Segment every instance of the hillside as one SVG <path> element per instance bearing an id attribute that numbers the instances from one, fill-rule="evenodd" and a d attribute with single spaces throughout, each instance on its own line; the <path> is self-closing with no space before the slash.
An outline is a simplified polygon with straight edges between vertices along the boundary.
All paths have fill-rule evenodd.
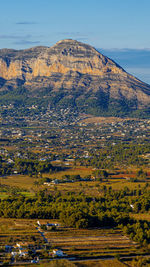
<path id="1" fill-rule="evenodd" d="M 150 110 L 150 85 L 144 83 L 128 73 L 112 60 L 98 52 L 97 50 L 89 45 L 72 40 L 68 39 L 57 42 L 53 47 L 35 47 L 24 50 L 0 49 L 0 104 L 6 104 L 11 103 L 17 106 L 21 105 L 25 107 L 32 104 L 36 104 L 41 106 L 59 109 L 71 108 L 75 110 L 79 113 L 84 113 L 98 115 L 112 115 L 119 116 L 133 114 L 149 114 Z"/>

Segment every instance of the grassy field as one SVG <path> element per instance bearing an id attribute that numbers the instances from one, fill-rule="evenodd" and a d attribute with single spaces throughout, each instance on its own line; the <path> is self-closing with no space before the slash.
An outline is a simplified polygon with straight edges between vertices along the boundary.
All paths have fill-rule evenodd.
<path id="1" fill-rule="evenodd" d="M 140 186 L 141 188 L 145 186 L 145 181 L 141 182 L 131 182 L 129 179 L 134 176 L 134 173 L 129 174 L 122 170 L 118 170 L 119 174 L 114 174 L 109 176 L 108 179 L 101 182 L 99 181 L 83 181 L 71 183 L 60 183 L 56 185 L 52 185 L 49 187 L 46 185 L 41 184 L 36 186 L 35 183 L 41 181 L 41 178 L 29 177 L 30 176 L 24 175 L 12 175 L 5 177 L 0 177 L 0 184 L 18 188 L 22 189 L 29 191 L 20 193 L 29 196 L 33 196 L 36 191 L 43 189 L 47 189 L 52 193 L 57 190 L 63 193 L 71 191 L 80 192 L 82 191 L 86 194 L 93 196 L 99 196 L 101 193 L 101 189 L 105 184 L 106 188 L 111 186 L 113 190 L 120 190 L 125 187 L 129 187 L 131 189 L 136 189 Z M 53 180 L 56 179 L 61 180 L 63 175 L 72 175 L 79 174 L 83 178 L 88 175 L 92 174 L 93 170 L 91 167 L 76 166 L 65 169 L 66 170 L 55 173 L 49 174 L 42 174 L 42 178 L 49 178 Z M 0 194 L 0 198 L 5 198 L 9 194 L 1 192 Z M 150 179 L 146 181 L 150 184 Z"/>
<path id="2" fill-rule="evenodd" d="M 137 220 L 143 220 L 150 221 L 150 212 L 146 213 L 134 214 L 130 214 L 131 217 Z"/>
<path id="3" fill-rule="evenodd" d="M 7 185 L 12 186 L 18 187 L 22 189 L 24 188 L 25 189 L 31 190 L 34 184 L 34 181 L 38 180 L 36 178 L 32 178 L 28 176 L 24 175 L 12 175 L 2 178 L 1 176 L 0 181 L 0 183 L 3 184 Z"/>
<path id="4" fill-rule="evenodd" d="M 52 248 L 61 248 L 67 255 L 72 256 L 80 257 L 85 256 L 93 256 L 110 255 L 108 254 L 114 255 L 117 253 L 124 253 L 128 251 L 136 252 L 136 244 L 127 238 L 129 237 L 124 236 L 122 232 L 118 229 L 75 229 L 59 226 L 56 231 L 45 231 L 44 234 L 46 238 L 50 244 Z M 43 242 L 43 240 L 37 229 L 37 219 L 18 219 L 4 218 L 0 218 L 0 245 L 12 245 L 16 242 L 22 241 L 31 243 L 38 242 Z M 52 223 L 59 222 L 55 220 L 40 220 L 40 224 L 44 224 L 48 221 Z"/>
<path id="5" fill-rule="evenodd" d="M 127 118 L 123 119 L 125 118 L 110 117 L 99 117 L 89 116 L 91 117 L 81 120 L 82 123 L 90 124 L 91 123 L 106 123 L 119 122 L 131 120 L 137 120 L 132 118 Z"/>
<path id="6" fill-rule="evenodd" d="M 131 253 L 136 254 L 136 253 L 140 254 L 141 253 L 140 249 L 137 249 L 137 245 L 130 240 L 118 229 L 91 229 L 86 230 L 67 228 L 60 226 L 54 231 L 49 231 L 47 230 L 43 232 L 50 246 L 50 252 L 55 248 L 62 249 L 64 253 L 68 255 L 68 257 L 75 257 L 76 259 L 75 266 L 90 266 L 111 266 L 120 267 L 125 265 L 115 259 L 111 261 L 109 260 L 98 260 L 97 257 L 112 257 L 116 258 L 118 254 L 119 255 L 128 255 Z M 16 245 L 17 242 L 21 242 L 38 246 L 44 244 L 43 238 L 39 232 L 37 228 L 37 220 L 25 219 L 12 219 L 0 218 L 0 246 L 9 245 Z M 85 257 L 95 258 L 95 261 L 77 262 L 77 260 Z M 54 266 L 47 262 L 46 265 L 39 264 L 35 266 Z M 45 224 L 48 220 L 40 220 L 40 224 Z M 51 220 L 48 222 L 56 223 L 56 220 Z M 64 266 L 70 266 L 68 265 L 61 265 Z"/>
<path id="7" fill-rule="evenodd" d="M 83 263 L 79 262 L 74 263 L 79 267 L 123 267 L 127 266 L 123 263 L 115 259 L 113 260 L 101 260 L 93 261 L 81 262 Z"/>
<path id="8" fill-rule="evenodd" d="M 32 267 L 38 266 L 39 267 L 139 267 L 141 266 L 150 267 L 150 265 L 149 263 L 143 264 L 141 265 L 139 261 L 139 263 L 135 261 L 134 260 L 130 262 L 126 262 L 124 263 L 116 259 L 111 259 L 113 260 L 92 260 L 83 262 L 79 261 L 71 262 L 67 260 L 61 260 L 45 261 L 42 263 L 35 264 L 29 265 L 31 264 L 25 265 L 12 265 L 15 267 L 23 267 L 27 266 Z"/>
<path id="9" fill-rule="evenodd" d="M 28 265 L 28 266 L 32 267 L 30 266 L 48 267 L 76 267 L 74 266 L 81 267 L 123 267 L 128 266 L 123 263 L 115 259 L 113 260 L 94 260 L 83 262 L 69 262 L 65 260 L 58 260 L 51 262 L 44 263 L 33 265 Z"/>
<path id="10" fill-rule="evenodd" d="M 134 255 L 143 255 L 143 250 L 139 248 L 136 243 L 131 241 L 129 238 L 124 235 L 120 229 L 79 229 L 67 228 L 60 225 L 55 231 L 48 230 L 42 231 L 50 246 L 49 251 L 51 252 L 55 249 L 61 249 L 69 257 L 73 257 L 77 260 L 73 264 L 78 267 L 109 266 L 113 267 L 133 266 L 131 265 L 125 265 L 121 262 L 117 260 L 118 257 Z M 16 243 L 23 242 L 27 244 L 39 246 L 44 245 L 43 237 L 40 233 L 37 228 L 37 219 L 14 219 L 0 218 L 0 246 L 9 245 L 16 245 Z M 43 263 L 37 264 L 35 266 L 43 266 L 60 267 L 58 266 L 67 267 L 73 267 L 73 265 L 52 265 L 52 262 L 44 259 Z M 59 221 L 53 220 L 40 220 L 40 224 L 44 224 L 48 222 L 55 223 L 59 223 Z M 93 260 L 81 261 L 78 260 L 84 258 L 90 257 Z M 115 258 L 111 260 L 107 260 L 111 257 Z M 98 260 L 98 256 L 104 259 L 100 259 Z"/>
<path id="11" fill-rule="evenodd" d="M 8 197 L 10 195 L 8 194 L 4 192 L 5 193 L 0 193 L 0 199 L 4 199 Z"/>
<path id="12" fill-rule="evenodd" d="M 41 235 L 37 232 L 36 227 L 36 220 L 24 219 L 14 219 L 0 218 L 0 244 L 1 246 L 6 245 L 15 245 L 17 241 L 18 242 L 22 242 L 20 241 L 27 242 L 28 242 L 32 244 L 35 242 L 38 243 L 42 242 L 42 240 Z"/>
<path id="13" fill-rule="evenodd" d="M 80 257 L 94 257 L 103 256 L 101 257 L 110 256 L 114 256 L 119 253 L 120 255 L 122 254 L 136 253 L 137 247 L 136 249 L 136 244 L 123 235 L 121 231 L 116 229 L 103 229 L 81 230 L 64 228 L 60 227 L 57 231 L 53 231 L 55 232 L 49 231 L 45 232 L 45 235 L 48 241 L 51 243 L 52 247 L 57 247 L 63 250 L 67 255 L 72 256 L 77 258 Z"/>

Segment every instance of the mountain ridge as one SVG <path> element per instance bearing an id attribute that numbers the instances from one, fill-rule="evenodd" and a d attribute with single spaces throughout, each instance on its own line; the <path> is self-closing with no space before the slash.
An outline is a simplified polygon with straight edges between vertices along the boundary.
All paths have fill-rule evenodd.
<path id="1" fill-rule="evenodd" d="M 24 87 L 28 91 L 28 95 L 36 97 L 40 97 L 40 92 L 43 98 L 47 96 L 54 98 L 55 95 L 59 94 L 59 101 L 56 101 L 56 105 L 64 102 L 64 106 L 70 105 L 75 106 L 80 110 L 91 113 L 93 108 L 97 108 L 97 114 L 100 115 L 102 111 L 111 112 L 113 105 L 118 111 L 127 112 L 145 109 L 149 109 L 150 103 L 150 86 L 128 73 L 120 66 L 115 62 L 102 54 L 97 50 L 91 46 L 71 39 L 66 39 L 58 42 L 52 47 L 39 46 L 23 50 L 3 49 L 0 50 L 0 92 L 11 91 L 15 90 L 20 87 Z M 49 98 L 49 104 L 51 102 Z"/>

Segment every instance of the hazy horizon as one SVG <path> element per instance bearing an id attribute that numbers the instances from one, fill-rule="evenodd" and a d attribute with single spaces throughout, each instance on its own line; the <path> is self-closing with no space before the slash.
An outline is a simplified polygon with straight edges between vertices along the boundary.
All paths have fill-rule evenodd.
<path id="1" fill-rule="evenodd" d="M 108 49 L 98 48 L 97 50 L 108 57 L 112 59 L 117 63 L 129 73 L 135 76 L 139 79 L 146 83 L 150 84 L 150 50 L 148 49 Z"/>

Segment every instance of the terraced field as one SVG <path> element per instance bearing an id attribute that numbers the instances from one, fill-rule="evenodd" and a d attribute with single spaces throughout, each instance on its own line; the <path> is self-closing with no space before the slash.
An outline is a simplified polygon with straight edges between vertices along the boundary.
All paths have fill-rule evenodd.
<path id="1" fill-rule="evenodd" d="M 71 256 L 80 257 L 103 256 L 113 256 L 118 253 L 124 254 L 128 254 L 131 252 L 135 254 L 138 246 L 127 237 L 123 235 L 121 231 L 117 229 L 113 230 L 114 229 L 100 229 L 88 230 L 66 229 L 60 227 L 58 231 L 52 232 L 45 232 L 45 235 L 49 242 L 53 247 L 58 247 L 64 251 L 67 255 Z"/>
<path id="2" fill-rule="evenodd" d="M 8 245 L 12 245 L 10 246 L 16 245 L 16 242 L 26 242 L 30 244 L 40 244 L 42 241 L 41 235 L 38 232 L 36 228 L 36 222 L 35 220 L 21 219 L 10 219 L 0 218 L 0 246 Z"/>

